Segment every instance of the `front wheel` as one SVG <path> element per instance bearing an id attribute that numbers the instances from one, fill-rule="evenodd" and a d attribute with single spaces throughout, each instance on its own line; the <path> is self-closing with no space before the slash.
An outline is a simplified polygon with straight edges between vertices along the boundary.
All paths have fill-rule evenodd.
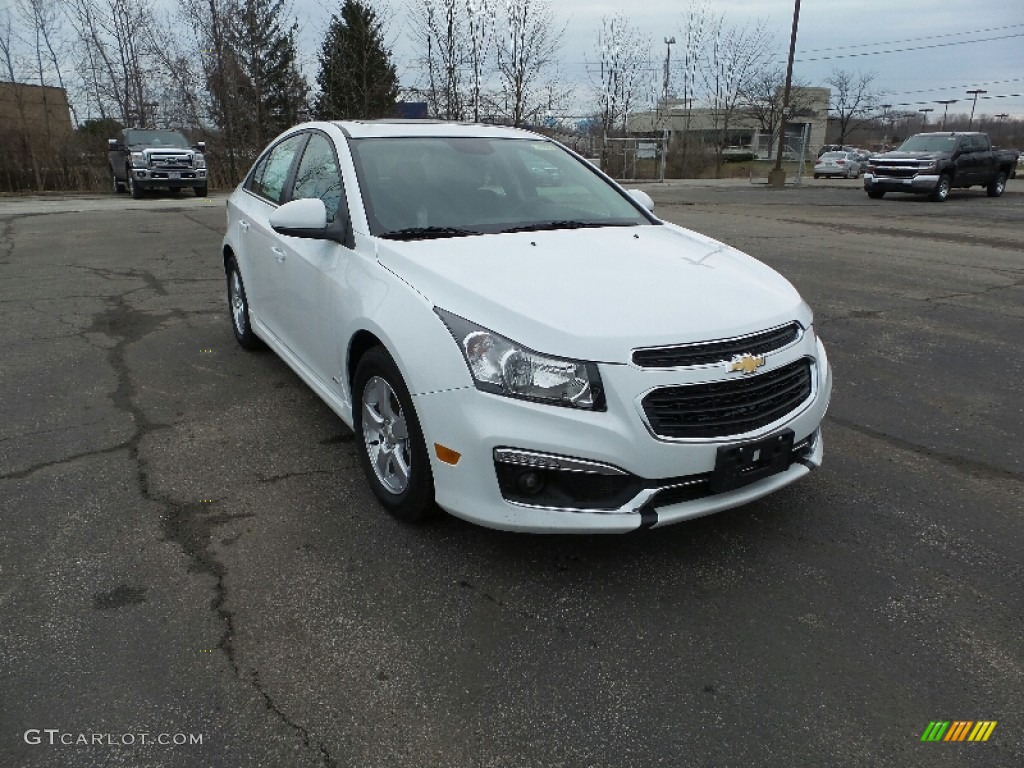
<path id="1" fill-rule="evenodd" d="M 939 178 L 938 182 L 931 193 L 930 197 L 932 201 L 941 202 L 945 201 L 949 196 L 951 188 L 951 180 L 950 176 L 946 174 L 942 174 Z"/>
<path id="2" fill-rule="evenodd" d="M 208 188 L 206 184 L 202 186 L 193 187 L 195 196 L 198 197 L 206 197 L 208 193 Z"/>
<path id="3" fill-rule="evenodd" d="M 133 175 L 129 169 L 127 176 L 128 182 L 128 187 L 131 197 L 136 200 L 143 198 L 143 191 L 136 181 Z"/>
<path id="4" fill-rule="evenodd" d="M 885 190 L 872 189 L 868 189 L 867 193 L 870 199 L 879 199 L 883 198 L 885 194 Z"/>
<path id="5" fill-rule="evenodd" d="M 1005 188 L 1007 178 L 1006 173 L 1000 172 L 994 180 L 987 186 L 987 195 L 990 197 L 998 197 L 1002 195 Z"/>
<path id="6" fill-rule="evenodd" d="M 353 382 L 354 430 L 361 443 L 359 459 L 372 491 L 387 511 L 402 522 L 416 522 L 426 519 L 435 512 L 433 479 L 425 443 L 408 389 L 394 361 L 382 347 L 374 347 L 365 353 L 357 367 Z"/>
<path id="7" fill-rule="evenodd" d="M 229 260 L 227 276 L 227 284 L 229 311 L 231 315 L 234 335 L 240 346 L 248 350 L 254 350 L 262 347 L 262 343 L 252 330 L 248 304 L 244 284 L 236 261 L 233 257 Z"/>

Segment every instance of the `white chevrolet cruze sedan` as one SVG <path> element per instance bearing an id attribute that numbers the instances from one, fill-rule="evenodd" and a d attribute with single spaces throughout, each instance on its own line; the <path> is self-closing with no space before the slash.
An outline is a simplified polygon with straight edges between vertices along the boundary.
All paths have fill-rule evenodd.
<path id="1" fill-rule="evenodd" d="M 746 503 L 788 485 L 820 465 L 823 450 L 820 426 L 831 394 L 831 373 L 824 348 L 814 331 L 812 312 L 790 283 L 764 264 L 722 243 L 655 218 L 648 195 L 625 191 L 584 160 L 549 138 L 510 128 L 415 121 L 306 123 L 284 133 L 267 148 L 229 199 L 223 257 L 234 336 L 246 350 L 267 344 L 354 430 L 367 480 L 383 506 L 402 521 L 422 520 L 439 506 L 453 515 L 494 528 L 535 532 L 621 532 L 670 524 Z"/>

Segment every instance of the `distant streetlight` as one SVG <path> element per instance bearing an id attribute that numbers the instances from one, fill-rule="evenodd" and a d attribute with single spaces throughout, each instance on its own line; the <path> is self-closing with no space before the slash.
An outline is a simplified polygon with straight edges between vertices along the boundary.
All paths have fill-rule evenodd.
<path id="1" fill-rule="evenodd" d="M 944 130 L 945 128 L 946 117 L 948 112 L 948 107 L 950 104 L 954 104 L 958 102 L 958 99 L 952 99 L 948 100 L 938 100 L 935 102 L 944 105 L 944 110 L 943 117 L 940 130 Z"/>
<path id="2" fill-rule="evenodd" d="M 886 129 L 883 138 L 883 149 L 888 146 L 889 134 L 891 133 L 892 117 L 890 111 L 894 105 L 892 104 L 882 104 L 879 105 L 882 112 L 882 116 Z"/>
<path id="3" fill-rule="evenodd" d="M 769 186 L 780 188 L 784 187 L 785 181 L 785 173 L 781 168 L 784 144 L 786 119 L 788 113 L 794 60 L 800 9 L 800 0 L 795 0 L 794 12 L 792 26 L 787 68 L 776 153 L 776 160 L 774 168 L 769 174 Z"/>
<path id="4" fill-rule="evenodd" d="M 922 123 L 922 133 L 927 125 L 927 113 L 934 111 L 934 108 L 924 108 L 917 110 L 923 114 Z"/>
<path id="5" fill-rule="evenodd" d="M 971 113 L 969 123 L 968 130 L 971 130 L 977 99 L 979 95 L 987 93 L 987 90 L 981 89 L 974 89 L 966 91 L 967 94 L 973 96 L 973 100 Z"/>

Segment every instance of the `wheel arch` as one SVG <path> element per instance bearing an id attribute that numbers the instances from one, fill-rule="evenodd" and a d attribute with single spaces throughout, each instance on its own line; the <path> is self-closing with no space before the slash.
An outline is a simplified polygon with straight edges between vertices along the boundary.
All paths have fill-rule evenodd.
<path id="1" fill-rule="evenodd" d="M 345 370 L 348 389 L 352 391 L 353 383 L 356 370 L 360 361 L 367 351 L 380 345 L 394 360 L 394 355 L 384 342 L 374 333 L 366 329 L 360 329 L 352 336 L 347 349 Z"/>

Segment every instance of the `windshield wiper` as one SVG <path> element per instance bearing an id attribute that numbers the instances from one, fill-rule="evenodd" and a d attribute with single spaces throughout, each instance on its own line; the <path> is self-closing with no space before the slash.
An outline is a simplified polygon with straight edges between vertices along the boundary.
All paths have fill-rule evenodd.
<path id="1" fill-rule="evenodd" d="M 637 226 L 634 222 L 587 221 L 571 220 L 553 220 L 509 228 L 501 230 L 502 233 L 509 233 L 566 229 L 597 228 L 609 226 Z"/>
<path id="2" fill-rule="evenodd" d="M 386 239 L 405 240 L 412 240 L 468 236 L 481 234 L 481 232 L 452 227 L 428 226 L 430 227 L 411 227 L 382 233 L 378 236 Z"/>

